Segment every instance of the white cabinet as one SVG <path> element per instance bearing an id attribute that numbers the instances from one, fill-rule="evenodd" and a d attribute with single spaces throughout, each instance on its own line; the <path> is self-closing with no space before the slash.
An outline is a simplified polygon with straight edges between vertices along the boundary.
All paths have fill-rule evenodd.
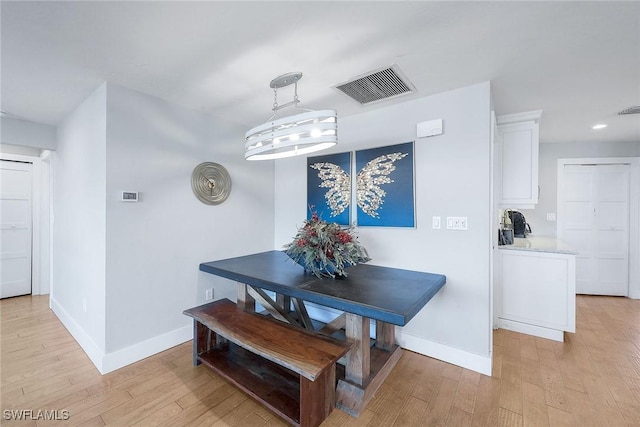
<path id="1" fill-rule="evenodd" d="M 514 208 L 529 209 L 534 208 L 538 201 L 539 129 L 540 110 L 531 112 L 499 116 L 497 119 L 500 156 L 500 165 L 501 185 L 499 191 L 499 208 Z"/>
<path id="2" fill-rule="evenodd" d="M 497 307 L 498 327 L 563 342 L 563 331 L 575 332 L 575 254 L 553 253 L 522 250 L 504 250 L 499 250 L 498 290 Z"/>

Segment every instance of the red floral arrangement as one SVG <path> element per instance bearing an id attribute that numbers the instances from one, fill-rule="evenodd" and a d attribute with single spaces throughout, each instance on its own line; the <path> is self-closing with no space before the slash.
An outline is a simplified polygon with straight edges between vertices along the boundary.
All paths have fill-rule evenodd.
<path id="1" fill-rule="evenodd" d="M 345 268 L 369 261 L 370 259 L 365 248 L 360 245 L 351 227 L 343 229 L 338 223 L 329 223 L 320 219 L 316 212 L 312 212 L 311 219 L 305 220 L 304 224 L 298 231 L 293 241 L 285 246 L 285 253 L 293 260 L 318 277 L 326 277 L 347 276 Z"/>

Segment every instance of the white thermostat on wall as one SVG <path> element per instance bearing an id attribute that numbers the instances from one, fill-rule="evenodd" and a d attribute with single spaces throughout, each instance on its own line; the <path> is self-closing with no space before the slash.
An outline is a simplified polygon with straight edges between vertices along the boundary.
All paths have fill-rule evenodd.
<path id="1" fill-rule="evenodd" d="M 417 137 L 420 138 L 434 136 L 443 134 L 443 119 L 436 119 L 434 120 L 426 121 L 417 124 Z"/>
<path id="2" fill-rule="evenodd" d="M 121 201 L 128 202 L 138 202 L 138 192 L 123 191 L 121 195 Z"/>

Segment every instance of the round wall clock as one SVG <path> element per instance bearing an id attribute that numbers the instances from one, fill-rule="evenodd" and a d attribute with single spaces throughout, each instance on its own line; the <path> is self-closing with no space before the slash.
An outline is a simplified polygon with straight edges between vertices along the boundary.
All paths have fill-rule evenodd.
<path id="1" fill-rule="evenodd" d="M 231 190 L 231 179 L 227 170 L 221 164 L 210 162 L 205 162 L 196 166 L 193 171 L 191 179 L 192 190 L 198 199 L 202 202 L 209 205 L 216 205 L 225 201 L 229 195 Z"/>

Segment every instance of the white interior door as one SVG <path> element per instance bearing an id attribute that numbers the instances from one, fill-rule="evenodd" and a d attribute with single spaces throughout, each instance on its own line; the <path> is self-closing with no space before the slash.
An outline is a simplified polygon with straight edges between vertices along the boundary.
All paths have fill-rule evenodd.
<path id="1" fill-rule="evenodd" d="M 31 261 L 32 249 L 32 164 L 0 160 L 0 298 L 31 294 L 32 279 L 31 275 L 32 269 Z"/>
<path id="2" fill-rule="evenodd" d="M 630 166 L 623 164 L 613 165 L 565 165 L 563 171 L 563 185 L 561 199 L 563 213 L 561 238 L 579 252 L 576 258 L 576 292 L 580 294 L 611 295 L 628 296 L 629 250 L 629 206 Z"/>

